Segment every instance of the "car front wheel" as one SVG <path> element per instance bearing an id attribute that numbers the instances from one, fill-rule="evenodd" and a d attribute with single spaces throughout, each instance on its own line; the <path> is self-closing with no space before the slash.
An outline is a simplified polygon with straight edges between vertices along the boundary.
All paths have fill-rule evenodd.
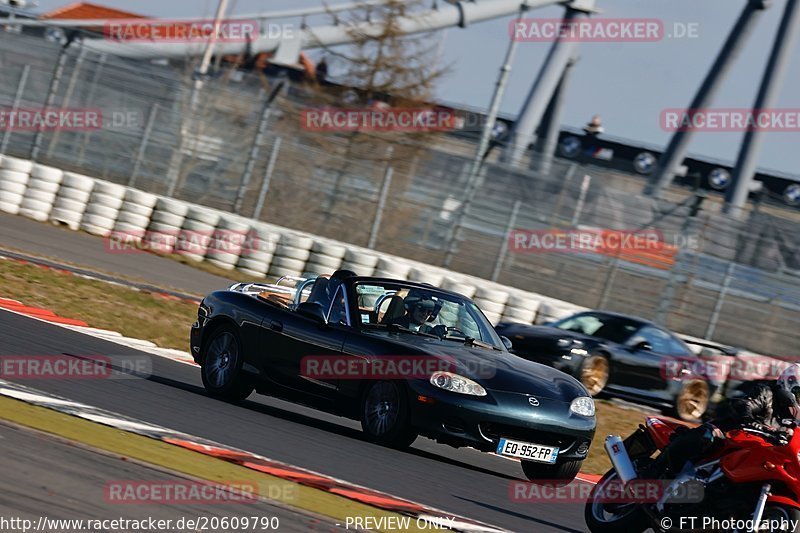
<path id="1" fill-rule="evenodd" d="M 395 381 L 380 381 L 369 384 L 365 389 L 361 404 L 361 422 L 362 428 L 368 440 L 386 446 L 397 448 L 405 448 L 411 445 L 417 436 L 410 423 L 410 415 L 407 397 L 403 389 Z"/>
<path id="2" fill-rule="evenodd" d="M 223 325 L 213 331 L 204 346 L 201 367 L 201 373 L 203 385 L 210 396 L 227 401 L 240 401 L 245 399 L 253 392 L 254 388 L 252 384 L 242 371 L 243 358 L 239 336 L 234 327 L 229 325 Z"/>

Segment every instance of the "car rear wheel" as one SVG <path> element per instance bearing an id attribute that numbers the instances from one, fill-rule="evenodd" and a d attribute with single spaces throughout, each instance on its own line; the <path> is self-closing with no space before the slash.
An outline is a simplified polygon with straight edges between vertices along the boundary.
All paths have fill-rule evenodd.
<path id="1" fill-rule="evenodd" d="M 598 354 L 587 356 L 582 362 L 579 371 L 579 379 L 592 397 L 596 396 L 604 390 L 607 384 L 609 376 L 609 361 L 605 356 Z"/>
<path id="2" fill-rule="evenodd" d="M 229 401 L 240 401 L 245 399 L 253 392 L 254 388 L 250 380 L 244 375 L 242 370 L 243 360 L 240 339 L 234 327 L 229 325 L 224 325 L 213 330 L 203 348 L 201 368 L 202 381 L 207 392 L 213 397 Z"/>
<path id="3" fill-rule="evenodd" d="M 411 445 L 417 436 L 410 423 L 410 416 L 407 396 L 395 381 L 379 381 L 369 384 L 365 389 L 361 405 L 361 423 L 363 431 L 370 441 L 386 446 L 397 448 L 405 448 Z"/>
<path id="4" fill-rule="evenodd" d="M 567 484 L 574 480 L 579 471 L 583 461 L 581 460 L 569 460 L 551 465 L 530 461 L 522 460 L 521 465 L 525 475 L 532 483 L 543 482 L 550 484 L 554 482 L 558 484 Z"/>
<path id="5" fill-rule="evenodd" d="M 708 408 L 710 396 L 709 388 L 706 382 L 699 380 L 685 382 L 675 399 L 674 408 L 674 414 L 682 420 L 692 422 L 699 421 Z"/>

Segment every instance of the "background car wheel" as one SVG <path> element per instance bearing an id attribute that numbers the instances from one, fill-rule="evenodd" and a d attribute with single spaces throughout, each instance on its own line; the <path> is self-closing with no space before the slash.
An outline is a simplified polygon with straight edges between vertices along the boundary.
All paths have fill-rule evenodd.
<path id="1" fill-rule="evenodd" d="M 573 481 L 579 471 L 583 461 L 581 460 L 569 460 L 552 465 L 522 460 L 521 465 L 525 476 L 532 482 L 541 481 L 551 483 L 556 480 L 560 483 L 567 484 Z"/>
<path id="2" fill-rule="evenodd" d="M 710 394 L 708 385 L 705 381 L 699 380 L 694 380 L 684 383 L 680 391 L 676 396 L 673 410 L 675 415 L 682 420 L 694 422 L 699 421 L 708 408 L 709 404 Z"/>
<path id="3" fill-rule="evenodd" d="M 241 349 L 241 344 L 238 334 L 233 326 L 223 325 L 212 331 L 207 342 L 204 343 L 201 370 L 202 381 L 205 388 L 212 397 L 229 401 L 241 401 L 248 397 L 254 389 L 250 381 L 242 372 L 243 359 Z"/>
<path id="4" fill-rule="evenodd" d="M 411 445 L 417 437 L 417 433 L 411 428 L 407 395 L 394 381 L 378 381 L 370 384 L 366 387 L 361 404 L 361 421 L 362 429 L 369 440 L 382 445 L 397 448 L 405 448 Z"/>
<path id="5" fill-rule="evenodd" d="M 593 398 L 601 393 L 605 388 L 607 384 L 609 376 L 609 361 L 605 356 L 598 354 L 587 356 L 581 363 L 578 373 L 578 378 Z"/>
<path id="6" fill-rule="evenodd" d="M 595 495 L 599 492 L 603 494 L 610 494 L 614 491 L 608 488 L 619 482 L 617 472 L 612 469 L 601 478 L 592 490 L 591 494 L 585 506 L 585 520 L 589 530 L 593 533 L 615 533 L 619 531 L 627 531 L 636 532 L 643 531 L 649 527 L 647 518 L 641 507 L 634 503 L 622 503 L 594 501 Z"/>

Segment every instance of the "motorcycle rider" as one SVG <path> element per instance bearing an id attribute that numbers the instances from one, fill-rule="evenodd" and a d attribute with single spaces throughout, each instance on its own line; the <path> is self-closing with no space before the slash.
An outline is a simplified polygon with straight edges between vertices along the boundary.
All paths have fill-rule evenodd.
<path id="1" fill-rule="evenodd" d="M 779 444 L 785 444 L 791 436 L 800 412 L 800 363 L 794 363 L 785 368 L 776 381 L 772 383 L 757 381 L 744 382 L 724 401 L 719 405 L 714 418 L 697 427 L 677 432 L 670 443 L 646 470 L 645 477 L 653 478 L 679 474 L 687 465 L 687 461 L 692 462 L 704 456 L 713 448 L 719 445 L 728 431 L 745 427 L 771 434 Z"/>

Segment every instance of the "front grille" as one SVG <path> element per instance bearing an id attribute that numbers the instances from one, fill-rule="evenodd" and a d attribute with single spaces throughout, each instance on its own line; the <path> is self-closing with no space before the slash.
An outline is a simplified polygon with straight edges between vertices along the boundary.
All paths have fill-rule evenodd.
<path id="1" fill-rule="evenodd" d="M 531 443 L 557 447 L 561 450 L 566 450 L 575 444 L 575 438 L 567 435 L 516 426 L 486 422 L 480 422 L 480 428 L 481 432 L 484 436 L 493 440 L 497 441 L 502 437 Z"/>

